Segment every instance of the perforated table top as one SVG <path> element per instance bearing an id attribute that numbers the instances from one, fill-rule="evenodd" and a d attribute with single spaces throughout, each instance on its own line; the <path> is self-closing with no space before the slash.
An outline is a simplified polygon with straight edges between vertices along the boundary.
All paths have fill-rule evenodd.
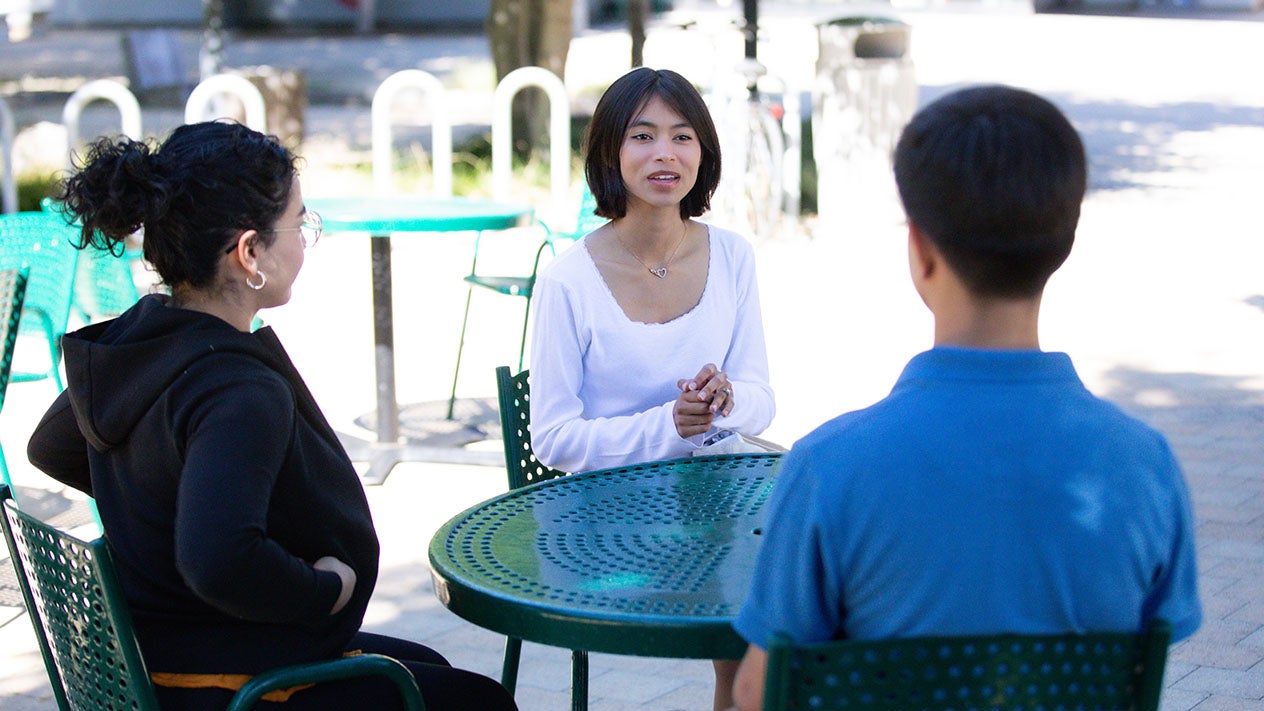
<path id="1" fill-rule="evenodd" d="M 437 530 L 428 550 L 437 595 L 446 607 L 472 623 L 506 635 L 563 648 L 630 655 L 705 659 L 740 658 L 747 645 L 730 627 L 746 592 L 760 541 L 764 505 L 771 492 L 780 458 L 778 454 L 743 454 L 673 460 L 570 475 L 509 492 L 463 512 Z"/>

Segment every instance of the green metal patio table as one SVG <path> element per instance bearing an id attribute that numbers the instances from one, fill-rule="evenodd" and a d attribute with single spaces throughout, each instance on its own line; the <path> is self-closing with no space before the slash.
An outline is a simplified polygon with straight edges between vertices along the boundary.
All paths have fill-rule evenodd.
<path id="1" fill-rule="evenodd" d="M 710 659 L 740 659 L 747 645 L 730 626 L 746 593 L 764 524 L 764 506 L 772 489 L 781 456 L 778 452 L 685 458 L 574 474 L 516 489 L 468 509 L 440 527 L 430 542 L 429 557 L 436 595 L 447 608 L 471 623 L 508 636 L 572 650 L 655 657 Z M 575 693 L 575 708 L 586 708 L 586 693 Z M 578 692 L 584 680 L 572 680 Z"/>
<path id="2" fill-rule="evenodd" d="M 395 378 L 391 256 L 391 238 L 394 233 L 450 233 L 509 229 L 531 223 L 532 209 L 525 206 L 465 197 L 427 198 L 408 196 L 313 198 L 305 199 L 306 206 L 321 215 L 325 230 L 329 232 L 367 232 L 370 236 L 375 354 L 376 398 L 375 440 L 369 441 L 344 433 L 339 436 L 353 461 L 370 462 L 362 477 L 369 485 L 382 483 L 396 464 L 402 461 L 429 461 L 497 465 L 503 462 L 503 455 L 493 452 L 470 452 L 460 448 L 432 446 L 401 440 Z"/>

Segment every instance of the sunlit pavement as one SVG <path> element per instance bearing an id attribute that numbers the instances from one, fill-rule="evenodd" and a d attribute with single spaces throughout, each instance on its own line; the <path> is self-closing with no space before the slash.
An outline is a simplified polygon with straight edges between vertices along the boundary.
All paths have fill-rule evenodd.
<path id="1" fill-rule="evenodd" d="M 1164 431 L 1186 469 L 1195 501 L 1206 621 L 1198 634 L 1171 650 L 1164 710 L 1264 709 L 1264 341 L 1264 229 L 1259 218 L 1260 176 L 1264 174 L 1264 83 L 1254 76 L 1264 64 L 1264 26 L 1257 17 L 1227 13 L 1207 19 L 1034 14 L 1011 5 L 965 4 L 901 9 L 898 14 L 913 26 L 912 53 L 923 100 L 968 82 L 1006 82 L 1037 90 L 1061 105 L 1082 132 L 1091 153 L 1092 184 L 1075 250 L 1046 293 L 1042 335 L 1044 348 L 1069 351 L 1090 388 Z M 908 284 L 901 218 L 886 174 L 869 175 L 828 199 L 843 207 L 847 219 L 808 222 L 794 235 L 758 242 L 760 285 L 779 413 L 768 437 L 789 444 L 824 419 L 883 397 L 909 356 L 929 345 L 930 320 Z M 445 610 L 433 596 L 424 552 L 432 532 L 453 514 L 505 489 L 504 473 L 499 468 L 413 463 L 399 465 L 384 485 L 367 489 L 384 546 L 381 576 L 366 627 L 426 642 L 459 665 L 498 677 L 503 638 L 465 623 Z M 356 417 L 374 407 L 367 237 L 328 235 L 309 255 L 291 304 L 267 314 L 336 428 L 354 431 Z M 398 387 L 401 402 L 435 401 L 447 396 L 473 235 L 399 237 L 394 242 Z M 489 70 L 480 38 L 381 37 L 383 61 L 370 72 L 364 66 L 371 40 L 323 39 L 320 52 L 294 52 L 294 39 L 271 44 L 255 37 L 228 49 L 255 63 L 296 61 L 333 96 L 339 82 L 375 83 L 396 67 L 423 66 L 466 88 L 461 105 L 473 124 L 489 104 L 479 83 Z M 710 663 L 595 655 L 590 665 L 592 709 L 709 709 Z M 476 293 L 459 391 L 468 397 L 494 394 L 493 368 L 516 358 L 521 300 Z M 18 609 L 0 607 L 0 708 L 16 711 L 55 708 L 30 628 Z M 72 498 L 24 463 L 23 443 L 54 391 L 49 383 L 22 383 L 9 388 L 0 427 L 19 493 L 63 509 Z M 304 190 L 313 196 L 347 189 L 322 178 L 319 163 L 339 151 L 366 151 L 368 107 L 355 102 L 312 105 L 308 115 L 312 167 Z M 569 704 L 569 653 L 527 644 L 517 696 L 523 709 L 563 709 Z M 815 38 L 803 4 L 766 14 L 771 43 L 763 50 L 769 65 L 809 81 Z M 576 38 L 567 75 L 572 88 L 595 85 L 621 73 L 627 39 L 605 31 Z M 709 70 L 702 42 L 675 29 L 651 29 L 646 63 L 694 74 Z M 505 260 L 529 259 L 535 234 L 500 236 Z M 4 76 L 33 50 L 0 44 Z M 117 46 L 117 38 L 91 40 L 69 32 L 76 45 Z M 154 131 L 179 118 L 154 112 Z M 841 5 L 812 7 L 818 18 Z"/>

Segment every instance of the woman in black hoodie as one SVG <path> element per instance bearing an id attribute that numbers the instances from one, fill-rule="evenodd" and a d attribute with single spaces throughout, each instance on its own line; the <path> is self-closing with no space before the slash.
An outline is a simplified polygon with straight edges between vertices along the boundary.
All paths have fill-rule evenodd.
<path id="1" fill-rule="evenodd" d="M 378 543 L 362 486 L 342 446 L 271 329 L 249 332 L 257 311 L 286 303 L 308 247 L 321 235 L 319 217 L 304 208 L 293 155 L 271 138 L 237 124 L 216 122 L 178 127 L 158 149 L 127 139 L 102 139 L 93 146 L 81 170 L 64 183 L 61 196 L 67 216 L 82 223 L 81 248 L 119 249 L 125 238 L 144 228 L 144 256 L 170 288 L 171 296 L 147 295 L 120 317 L 67 335 L 63 341 L 68 387 L 47 412 L 28 444 L 28 457 L 43 472 L 94 497 L 117 563 L 140 643 L 164 709 L 221 709 L 246 677 L 277 666 L 333 658 L 354 650 L 394 655 L 414 673 L 429 709 L 512 709 L 512 697 L 492 679 L 452 668 L 440 655 L 422 645 L 359 631 L 378 573 Z M 277 709 L 387 709 L 401 706 L 397 692 L 383 679 L 326 682 L 294 693 Z"/>

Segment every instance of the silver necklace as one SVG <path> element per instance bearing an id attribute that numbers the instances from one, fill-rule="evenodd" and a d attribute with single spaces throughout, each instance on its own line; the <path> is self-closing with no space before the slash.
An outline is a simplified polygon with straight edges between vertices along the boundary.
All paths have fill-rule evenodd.
<path id="1" fill-rule="evenodd" d="M 687 234 L 688 226 L 687 220 L 682 227 L 682 234 L 675 247 L 665 262 L 660 267 L 651 267 L 632 250 L 624 242 L 620 233 L 616 230 L 616 238 L 624 249 L 651 274 L 660 279 L 664 279 L 668 272 L 668 268 L 674 260 L 677 253 L 682 245 Z"/>

